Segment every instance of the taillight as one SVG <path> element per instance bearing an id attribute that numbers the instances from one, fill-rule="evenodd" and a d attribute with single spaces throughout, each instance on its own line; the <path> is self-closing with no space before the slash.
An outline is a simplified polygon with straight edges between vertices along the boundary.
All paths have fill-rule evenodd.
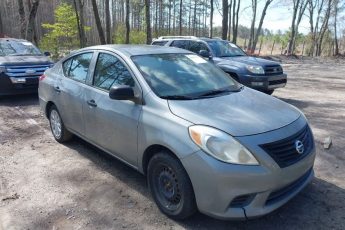
<path id="1" fill-rule="evenodd" d="M 39 81 L 41 81 L 45 79 L 46 77 L 47 76 L 43 74 L 43 76 L 42 74 L 39 78 Z"/>

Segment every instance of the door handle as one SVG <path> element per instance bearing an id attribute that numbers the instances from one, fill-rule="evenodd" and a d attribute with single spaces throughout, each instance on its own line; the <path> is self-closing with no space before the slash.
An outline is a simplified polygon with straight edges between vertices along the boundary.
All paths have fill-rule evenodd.
<path id="1" fill-rule="evenodd" d="M 58 87 L 60 86 L 55 86 L 54 89 L 56 92 L 60 93 L 61 91 L 62 90 Z"/>
<path id="2" fill-rule="evenodd" d="M 87 103 L 88 105 L 93 107 L 97 107 L 97 105 L 93 99 L 92 100 L 88 100 Z"/>

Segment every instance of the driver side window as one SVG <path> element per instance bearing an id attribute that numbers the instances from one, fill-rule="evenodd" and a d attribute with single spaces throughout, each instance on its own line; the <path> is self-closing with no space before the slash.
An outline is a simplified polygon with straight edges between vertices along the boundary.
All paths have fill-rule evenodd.
<path id="1" fill-rule="evenodd" d="M 95 87 L 103 89 L 108 91 L 114 85 L 125 85 L 129 86 L 134 87 L 134 80 L 131 75 L 126 66 L 116 57 L 110 54 L 104 53 L 100 53 L 97 61 L 94 75 L 93 84 Z"/>

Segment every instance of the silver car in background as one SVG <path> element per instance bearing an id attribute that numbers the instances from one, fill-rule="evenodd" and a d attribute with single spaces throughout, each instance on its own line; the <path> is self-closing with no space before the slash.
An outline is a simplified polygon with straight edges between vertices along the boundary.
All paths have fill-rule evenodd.
<path id="1" fill-rule="evenodd" d="M 49 119 L 52 132 L 57 142 L 64 142 L 77 135 L 136 169 L 147 176 L 148 185 L 154 200 L 161 211 L 172 218 L 181 219 L 191 216 L 196 210 L 216 218 L 225 219 L 244 219 L 260 216 L 271 212 L 284 204 L 298 193 L 312 180 L 315 151 L 313 136 L 305 116 L 296 108 L 275 98 L 242 86 L 213 64 L 189 51 L 175 48 L 148 46 L 108 45 L 81 49 L 60 61 L 40 78 L 39 89 L 39 96 L 41 108 Z"/>

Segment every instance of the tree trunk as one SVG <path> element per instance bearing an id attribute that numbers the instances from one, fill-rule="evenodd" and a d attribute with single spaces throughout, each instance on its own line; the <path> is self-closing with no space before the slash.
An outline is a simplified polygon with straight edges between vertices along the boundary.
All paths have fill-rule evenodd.
<path id="1" fill-rule="evenodd" d="M 334 4 L 334 35 L 335 33 L 334 42 L 334 55 L 339 55 L 339 47 L 337 35 L 337 19 L 338 9 L 338 5 L 339 1 L 337 0 L 336 0 Z"/>
<path id="2" fill-rule="evenodd" d="M 37 11 L 39 4 L 39 0 L 34 0 L 31 5 L 30 10 L 29 17 L 27 23 L 25 37 L 26 40 L 33 41 L 37 39 L 34 39 L 35 27 L 35 20 L 37 12 Z"/>
<path id="3" fill-rule="evenodd" d="M 254 50 L 253 49 L 253 44 L 255 29 L 256 14 L 257 8 L 257 0 L 252 0 L 252 13 L 253 13 L 251 25 L 250 30 L 250 35 L 248 45 L 250 55 L 251 54 L 252 54 L 256 51 Z"/>
<path id="4" fill-rule="evenodd" d="M 19 18 L 20 24 L 20 32 L 21 38 L 25 38 L 26 28 L 25 10 L 24 7 L 23 0 L 19 0 L 17 1 L 18 5 Z"/>
<path id="5" fill-rule="evenodd" d="M 111 40 L 111 24 L 110 19 L 111 21 L 110 14 L 110 4 L 109 0 L 105 0 L 105 13 L 106 35 L 106 40 L 107 44 L 111 44 L 112 43 Z"/>
<path id="6" fill-rule="evenodd" d="M 80 44 L 80 48 L 84 47 L 82 45 L 81 30 L 80 20 L 79 16 L 78 9 L 77 5 L 76 0 L 73 1 L 76 17 L 76 19 L 78 30 L 79 40 Z"/>
<path id="7" fill-rule="evenodd" d="M 84 0 L 77 0 L 77 4 L 79 9 L 79 14 L 80 32 L 80 43 L 81 47 L 85 47 L 87 42 L 87 40 L 85 32 L 85 26 L 84 9 Z"/>
<path id="8" fill-rule="evenodd" d="M 93 8 L 94 18 L 95 16 L 95 21 L 99 36 L 100 42 L 102 44 L 106 44 L 106 42 L 103 30 L 100 19 L 98 9 L 96 0 L 91 0 Z"/>
<path id="9" fill-rule="evenodd" d="M 182 33 L 182 12 L 183 2 L 184 1 L 180 0 L 180 6 L 179 11 L 180 9 L 179 14 L 179 34 L 181 37 Z"/>
<path id="10" fill-rule="evenodd" d="M 234 0 L 233 7 L 233 37 L 232 42 L 236 44 L 237 40 L 238 28 L 239 17 L 240 3 L 242 1 L 238 0 L 237 5 L 236 4 L 236 0 Z"/>
<path id="11" fill-rule="evenodd" d="M 291 24 L 291 33 L 289 41 L 288 46 L 287 54 L 290 55 L 293 53 L 294 49 L 293 45 L 293 41 L 295 34 L 295 24 L 297 13 L 298 8 L 300 0 L 294 0 L 293 3 L 294 4 L 293 9 L 293 14 Z"/>
<path id="12" fill-rule="evenodd" d="M 222 1 L 223 5 L 223 10 L 222 27 L 222 39 L 225 40 L 227 39 L 228 27 L 228 10 L 229 12 L 228 0 L 224 0 Z"/>
<path id="13" fill-rule="evenodd" d="M 171 32 L 171 7 L 172 9 L 171 5 L 172 1 L 170 0 L 169 1 L 169 6 L 168 21 L 168 32 L 169 36 Z M 147 2 L 147 0 L 144 1 Z"/>
<path id="14" fill-rule="evenodd" d="M 125 43 L 128 44 L 129 44 L 130 27 L 129 17 L 130 15 L 130 11 L 129 0 L 126 0 L 126 17 L 125 21 L 126 27 L 126 32 Z"/>
<path id="15" fill-rule="evenodd" d="M 145 9 L 146 23 L 146 32 L 147 36 L 146 41 L 147 44 L 151 44 L 152 40 L 151 22 L 150 17 L 150 0 L 145 0 L 145 7 L 146 5 Z"/>
<path id="16" fill-rule="evenodd" d="M 317 42 L 316 51 L 316 56 L 320 56 L 322 52 L 322 44 L 325 33 L 327 31 L 328 27 L 329 17 L 330 17 L 331 9 L 332 0 L 328 0 L 328 4 L 326 12 L 324 18 L 324 20 L 321 27 L 320 32 L 319 38 Z"/>
<path id="17" fill-rule="evenodd" d="M 2 23 L 1 9 L 0 11 L 0 37 L 4 36 L 3 21 Z"/>
<path id="18" fill-rule="evenodd" d="M 232 10 L 232 0 L 230 0 L 229 4 L 229 8 L 228 13 L 229 14 L 228 17 L 228 39 L 230 42 L 231 34 L 231 30 L 232 16 L 232 12 L 231 14 Z"/>
<path id="19" fill-rule="evenodd" d="M 265 18 L 268 7 L 272 2 L 274 0 L 266 0 L 266 2 L 262 12 L 259 24 L 255 35 L 252 47 L 253 51 L 254 49 L 255 51 L 256 47 L 260 33 L 261 33 L 261 31 L 264 19 Z"/>
<path id="20" fill-rule="evenodd" d="M 210 26 L 209 37 L 212 38 L 213 36 L 213 20 L 214 4 L 214 0 L 210 0 L 210 8 L 211 6 L 210 13 Z"/>

